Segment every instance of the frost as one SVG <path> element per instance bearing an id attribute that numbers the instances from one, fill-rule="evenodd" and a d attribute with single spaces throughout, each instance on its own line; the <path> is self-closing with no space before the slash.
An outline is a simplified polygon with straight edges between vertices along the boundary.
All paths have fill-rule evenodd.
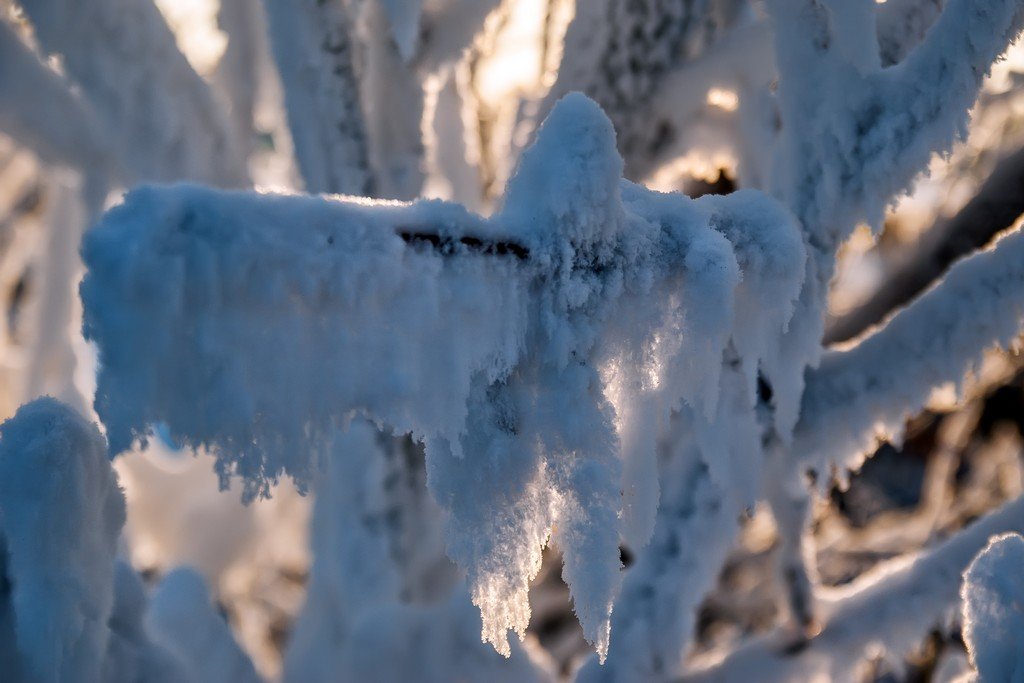
<path id="1" fill-rule="evenodd" d="M 165 422 L 173 438 L 217 452 L 219 473 L 244 477 L 246 497 L 260 494 L 284 472 L 304 487 L 324 464 L 334 432 L 361 414 L 426 443 L 428 486 L 448 515 L 448 553 L 466 571 L 473 600 L 482 609 L 484 637 L 508 654 L 507 629 L 523 634 L 529 618 L 526 591 L 552 534 L 564 551 L 564 571 L 584 633 L 602 655 L 608 647 L 610 617 L 620 581 L 618 539 L 624 522 L 638 545 L 650 538 L 658 488 L 653 435 L 675 409 L 688 404 L 706 420 L 730 420 L 741 407 L 751 421 L 757 367 L 778 352 L 772 346 L 737 340 L 738 333 L 779 333 L 786 325 L 802 280 L 803 246 L 792 218 L 768 198 L 753 192 L 701 200 L 652 192 L 623 181 L 610 123 L 593 102 L 570 94 L 553 111 L 507 187 L 502 209 L 489 221 L 442 202 L 393 203 L 220 192 L 191 186 L 137 188 L 86 237 L 82 253 L 89 271 L 82 287 L 86 334 L 99 345 L 101 366 L 96 404 L 115 453 L 146 437 L 153 423 Z M 757 472 L 760 451 L 746 440 L 712 455 L 714 472 Z M 730 342 L 741 373 L 721 409 L 719 385 Z"/>
<path id="2" fill-rule="evenodd" d="M 796 448 L 808 458 L 810 466 L 824 473 L 833 463 L 856 468 L 879 430 L 898 435 L 905 416 L 923 406 L 932 388 L 945 382 L 957 382 L 980 361 L 983 350 L 994 345 L 1006 347 L 1015 340 L 1024 322 L 1024 233 L 1015 232 L 998 241 L 990 251 L 979 253 L 955 265 L 941 282 L 852 349 L 826 354 L 819 368 L 808 375 L 801 416 L 795 437 Z"/>
<path id="3" fill-rule="evenodd" d="M 43 398 L 22 406 L 14 417 L 0 425 L 0 540 L 6 547 L 4 581 L 11 589 L 5 600 L 22 671 L 27 680 L 55 683 L 61 681 L 98 680 L 110 635 L 107 622 L 114 603 L 114 554 L 125 514 L 124 500 L 106 456 L 106 447 L 96 427 L 53 399 Z"/>
<path id="4" fill-rule="evenodd" d="M 1024 538 L 1014 532 L 992 538 L 986 548 L 977 556 L 966 570 L 962 589 L 963 609 L 963 632 L 972 664 L 978 672 L 977 680 L 983 683 L 1001 681 L 1017 683 L 1024 680 L 1024 575 L 1020 572 L 1024 564 Z"/>
<path id="5" fill-rule="evenodd" d="M 151 598 L 145 622 L 154 639 L 173 653 L 184 663 L 192 681 L 196 683 L 217 683 L 223 681 L 243 683 L 258 683 L 259 679 L 247 655 L 239 648 L 222 616 L 216 611 L 203 578 L 196 571 L 186 568 L 178 568 L 163 578 Z"/>
<path id="6" fill-rule="evenodd" d="M 132 567 L 119 560 L 115 566 L 113 609 L 109 618 L 110 638 L 105 659 L 102 680 L 108 683 L 134 683 L 138 681 L 157 683 L 197 683 L 185 663 L 153 639 L 144 624 L 145 614 L 148 606 L 146 593 L 141 579 Z"/>
<path id="7" fill-rule="evenodd" d="M 31 0 L 21 4 L 44 54 L 61 56 L 64 67 L 81 91 L 82 99 L 92 108 L 111 144 L 105 149 L 104 159 L 128 177 L 169 180 L 188 178 L 221 186 L 236 186 L 246 183 L 245 163 L 228 130 L 227 121 L 210 89 L 177 49 L 174 37 L 154 3 L 129 0 L 103 0 L 83 4 L 73 0 Z"/>
<path id="8" fill-rule="evenodd" d="M 612 639 L 608 661 L 601 667 L 593 660 L 579 673 L 578 683 L 625 683 L 636 680 L 666 680 L 679 673 L 686 645 L 693 636 L 699 603 L 715 581 L 718 570 L 731 547 L 737 526 L 737 511 L 722 494 L 726 491 L 710 478 L 707 464 L 693 440 L 691 420 L 683 413 L 673 421 L 669 443 L 660 460 L 660 477 L 663 484 L 653 537 L 627 575 L 612 621 Z"/>

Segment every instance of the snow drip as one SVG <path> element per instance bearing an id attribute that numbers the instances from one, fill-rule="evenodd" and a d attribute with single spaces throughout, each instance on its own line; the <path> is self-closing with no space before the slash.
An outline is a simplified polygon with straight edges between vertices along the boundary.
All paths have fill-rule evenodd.
<path id="1" fill-rule="evenodd" d="M 593 101 L 572 93 L 555 107 L 509 184 L 499 213 L 487 220 L 453 204 L 429 200 L 409 203 L 219 191 L 188 185 L 136 188 L 86 236 L 83 247 L 85 335 L 99 347 L 100 367 L 95 405 L 115 454 L 150 436 L 155 423 L 166 423 L 174 440 L 214 451 L 223 483 L 239 475 L 247 498 L 262 494 L 284 473 L 305 488 L 324 467 L 324 458 L 346 456 L 329 445 L 355 415 L 426 443 L 428 489 L 446 513 L 448 554 L 465 570 L 474 603 L 482 610 L 483 638 L 507 655 L 509 629 L 523 635 L 529 619 L 528 586 L 540 567 L 541 551 L 554 534 L 565 554 L 564 572 L 584 632 L 603 658 L 608 649 L 610 616 L 620 582 L 619 537 L 623 534 L 639 547 L 654 530 L 659 488 L 655 445 L 673 411 L 687 406 L 705 426 L 743 412 L 752 423 L 757 374 L 771 363 L 801 288 L 806 254 L 795 220 L 777 203 L 756 191 L 696 200 L 651 191 L 624 181 L 612 125 Z M 705 447 L 712 479 L 756 478 L 761 454 L 758 441 L 734 439 Z M 725 361 L 734 378 L 719 387 Z"/>

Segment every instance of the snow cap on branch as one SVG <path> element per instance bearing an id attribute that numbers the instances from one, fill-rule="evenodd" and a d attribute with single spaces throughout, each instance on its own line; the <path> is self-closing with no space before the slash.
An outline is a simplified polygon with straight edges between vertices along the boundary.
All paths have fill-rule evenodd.
<path id="1" fill-rule="evenodd" d="M 99 679 L 109 636 L 107 621 L 113 607 L 114 565 L 117 539 L 125 519 L 125 501 L 107 457 L 105 444 L 96 426 L 54 399 L 43 397 L 21 407 L 14 417 L 0 425 L 0 537 L 6 545 L 6 578 L 13 587 L 10 599 L 13 610 L 17 648 L 27 680 L 52 683 Z"/>
<path id="2" fill-rule="evenodd" d="M 529 620 L 528 589 L 551 533 L 564 552 L 566 578 L 585 634 L 603 655 L 609 643 L 609 619 L 620 579 L 618 541 L 623 522 L 639 547 L 651 536 L 657 497 L 656 438 L 672 410 L 690 404 L 707 420 L 731 420 L 737 407 L 751 411 L 757 368 L 777 351 L 765 344 L 737 342 L 743 374 L 731 385 L 726 413 L 717 408 L 724 353 L 737 332 L 771 335 L 785 326 L 799 287 L 805 255 L 795 223 L 774 201 L 755 193 L 701 200 L 653 192 L 624 181 L 611 125 L 596 104 L 572 94 L 557 105 L 512 179 L 501 213 L 487 221 L 454 204 L 432 201 L 410 203 L 221 192 L 190 186 L 137 188 L 86 236 L 82 254 L 89 271 L 82 285 L 86 335 L 100 346 L 96 405 L 116 454 L 163 421 L 182 443 L 213 448 L 224 482 L 232 473 L 243 476 L 246 496 L 261 495 L 282 472 L 305 485 L 319 472 L 334 432 L 357 414 L 426 442 L 428 487 L 448 515 L 448 553 L 467 573 L 471 596 L 482 611 L 484 636 L 507 654 L 507 630 L 523 633 Z M 735 438 L 708 457 L 722 459 L 712 470 L 723 482 L 755 471 L 761 448 Z"/>
<path id="3" fill-rule="evenodd" d="M 986 548 L 977 556 L 966 570 L 961 592 L 963 603 L 963 633 L 971 661 L 977 671 L 979 683 L 990 683 L 1019 680 L 1024 673 L 1024 549 L 1024 540 L 1019 533 L 1007 533 L 992 538 Z"/>

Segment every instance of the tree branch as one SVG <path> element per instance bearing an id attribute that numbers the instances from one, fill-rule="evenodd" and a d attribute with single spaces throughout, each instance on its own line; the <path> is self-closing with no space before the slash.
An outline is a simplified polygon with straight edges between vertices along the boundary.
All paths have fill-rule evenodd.
<path id="1" fill-rule="evenodd" d="M 76 0 L 26 0 L 22 5 L 35 30 L 40 45 L 47 53 L 61 55 L 63 66 L 101 120 L 128 172 L 137 178 L 156 180 L 192 179 L 218 186 L 242 186 L 248 184 L 245 160 L 228 127 L 228 121 L 205 82 L 196 74 L 178 49 L 174 37 L 152 0 L 98 0 L 89 3 Z"/>
<path id="2" fill-rule="evenodd" d="M 1018 231 L 1001 239 L 990 251 L 979 253 L 955 265 L 938 285 L 891 319 L 886 326 L 848 351 L 827 353 L 818 369 L 808 371 L 800 418 L 794 437 L 793 450 L 806 458 L 802 464 L 825 475 L 834 467 L 856 469 L 865 453 L 872 449 L 879 428 L 888 433 L 898 433 L 906 416 L 922 408 L 934 387 L 946 382 L 958 382 L 979 359 L 985 348 L 992 345 L 1008 346 L 1016 339 L 1024 321 L 1024 232 Z"/>
<path id="3" fill-rule="evenodd" d="M 835 676 L 847 681 L 875 646 L 895 655 L 902 655 L 919 645 L 928 629 L 938 624 L 958 607 L 962 572 L 993 535 L 1011 531 L 1024 532 L 1024 498 L 1018 498 L 931 549 L 913 557 L 894 560 L 876 568 L 847 588 L 822 592 L 822 609 L 826 623 L 820 634 L 804 644 L 794 647 L 777 634 L 760 638 L 742 646 L 718 663 L 683 677 L 681 681 L 689 683 L 743 680 L 784 681 L 835 680 Z"/>
<path id="4" fill-rule="evenodd" d="M 341 1 L 302 0 L 296 3 L 279 0 L 264 0 L 272 49 L 284 89 L 289 127 L 306 190 L 312 193 L 334 193 L 358 196 L 376 196 L 376 180 L 369 166 L 369 153 L 366 126 L 360 101 L 360 82 L 356 72 L 352 32 L 346 10 Z"/>
<path id="5" fill-rule="evenodd" d="M 943 275 L 956 260 L 986 245 L 999 233 L 1009 228 L 1024 211 L 1024 149 L 1020 149 L 1001 161 L 970 202 L 953 217 L 929 230 L 911 254 L 887 276 L 886 280 L 868 301 L 834 321 L 826 331 L 825 344 L 832 344 L 852 339 L 879 322 L 912 299 Z"/>
<path id="6" fill-rule="evenodd" d="M 110 141 L 89 105 L 71 91 L 66 81 L 43 64 L 5 21 L 0 20 L 0 129 L 15 138 L 19 144 L 29 147 L 47 162 L 67 164 L 93 174 L 108 174 L 115 171 L 116 161 L 109 152 Z"/>

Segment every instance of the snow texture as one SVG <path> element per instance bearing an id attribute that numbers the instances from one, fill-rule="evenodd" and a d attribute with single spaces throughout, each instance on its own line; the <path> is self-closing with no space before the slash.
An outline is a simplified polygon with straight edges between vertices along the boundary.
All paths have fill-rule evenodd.
<path id="1" fill-rule="evenodd" d="M 118 559 L 115 567 L 113 608 L 109 620 L 110 636 L 101 680 L 107 683 L 198 683 L 186 664 L 169 650 L 155 640 L 145 626 L 144 619 L 148 607 L 145 589 L 141 579 L 131 566 Z"/>
<path id="2" fill-rule="evenodd" d="M 367 133 L 359 98 L 359 82 L 354 61 L 355 53 L 347 12 L 340 2 L 321 2 L 306 0 L 296 3 L 266 0 L 262 3 L 266 12 L 271 45 L 284 90 L 285 104 L 297 160 L 307 192 L 316 193 L 336 193 L 366 196 L 374 194 L 374 178 L 369 166 Z"/>
<path id="3" fill-rule="evenodd" d="M 392 30 L 392 36 L 398 48 L 399 54 L 405 62 L 409 62 L 415 54 L 418 46 L 423 0 L 380 0 L 387 14 Z"/>
<path id="4" fill-rule="evenodd" d="M 554 109 L 509 183 L 501 210 L 489 221 L 442 201 L 403 203 L 223 192 L 191 186 L 134 189 L 84 240 L 83 257 L 89 271 L 82 285 L 86 335 L 100 347 L 97 403 L 114 454 L 147 437 L 151 424 L 166 422 L 174 439 L 216 451 L 220 476 L 241 475 L 246 497 L 264 493 L 283 472 L 305 487 L 323 465 L 334 432 L 361 414 L 426 443 L 428 488 L 448 515 L 448 553 L 467 573 L 471 595 L 482 611 L 484 637 L 507 655 L 507 630 L 524 633 L 529 617 L 527 590 L 552 533 L 565 554 L 564 571 L 584 633 L 602 655 L 607 651 L 611 611 L 620 581 L 618 540 L 623 524 L 638 545 L 651 536 L 658 488 L 654 435 L 673 411 L 687 404 L 702 422 L 723 424 L 742 409 L 752 425 L 756 373 L 780 351 L 761 340 L 781 336 L 800 288 L 805 251 L 792 217 L 771 200 L 755 192 L 698 200 L 658 193 L 624 182 L 610 122 L 590 100 L 570 94 Z M 759 443 L 719 444 L 708 466 L 719 479 L 758 475 Z M 738 369 L 721 408 L 719 385 L 725 361 Z"/>
<path id="5" fill-rule="evenodd" d="M 627 574 L 612 620 L 613 637 L 607 661 L 600 667 L 595 659 L 582 668 L 577 683 L 624 683 L 637 680 L 665 680 L 680 673 L 686 648 L 694 634 L 698 608 L 703 597 L 713 586 L 723 561 L 733 545 L 739 511 L 731 505 L 726 490 L 711 479 L 707 463 L 693 440 L 691 420 L 682 414 L 674 418 L 672 431 L 663 446 L 659 461 L 663 485 L 653 538 Z"/>
<path id="6" fill-rule="evenodd" d="M 1024 680 L 1024 575 L 1021 570 L 1024 565 L 1024 540 L 1019 533 L 1009 533 L 992 538 L 987 546 L 972 562 L 965 573 L 961 592 L 963 603 L 963 635 L 968 648 L 971 662 L 977 672 L 977 680 L 981 683 L 1019 683 Z"/>
<path id="7" fill-rule="evenodd" d="M 806 458 L 805 465 L 822 473 L 828 472 L 833 465 L 856 469 L 875 443 L 878 433 L 899 435 L 906 417 L 924 406 L 933 388 L 948 382 L 960 382 L 964 375 L 979 363 L 985 349 L 996 345 L 1005 348 L 1015 341 L 1024 324 L 1024 233 L 1017 231 L 998 241 L 989 251 L 976 254 L 956 264 L 939 284 L 892 318 L 888 324 L 849 350 L 828 353 L 818 368 L 808 374 L 800 422 L 795 435 L 795 449 Z"/>
<path id="8" fill-rule="evenodd" d="M 845 587 L 820 591 L 817 597 L 824 626 L 818 635 L 793 652 L 791 637 L 776 633 L 749 640 L 719 661 L 689 672 L 679 680 L 689 683 L 759 680 L 792 683 L 819 680 L 853 683 L 862 680 L 860 664 L 869 657 L 883 657 L 898 663 L 912 649 L 919 646 L 928 630 L 948 623 L 958 607 L 962 573 L 994 534 L 1024 531 L 1024 498 L 1018 498 L 922 553 L 897 558 L 881 564 Z M 1019 575 L 1019 562 L 1009 576 Z M 1015 680 L 996 676 L 995 681 Z M 1011 654 L 1019 656 L 1019 648 Z"/>
<path id="9" fill-rule="evenodd" d="M 626 162 L 628 178 L 641 179 L 656 168 L 654 153 L 672 142 L 687 122 L 686 114 L 650 106 L 663 93 L 672 97 L 679 88 L 673 77 L 697 55 L 720 39 L 743 12 L 744 3 L 733 0 L 590 0 L 576 4 L 575 13 L 567 31 L 557 79 L 541 106 L 541 112 L 547 112 L 556 101 L 569 91 L 578 90 L 595 99 L 612 120 L 619 137 L 619 148 Z M 706 90 L 685 105 L 704 104 Z"/>
<path id="10" fill-rule="evenodd" d="M 0 538 L 6 547 L 3 581 L 6 604 L 0 610 L 0 635 L 12 628 L 17 653 L 8 664 L 16 679 L 52 683 L 99 679 L 110 635 L 107 621 L 114 604 L 114 561 L 117 539 L 125 517 L 124 499 L 107 458 L 105 443 L 96 426 L 53 399 L 43 397 L 21 407 L 14 417 L 0 425 Z M 5 646 L 0 646 L 0 653 L 8 652 Z"/>
<path id="11" fill-rule="evenodd" d="M 465 584 L 459 580 L 445 555 L 438 508 L 428 496 L 415 465 L 419 452 L 412 443 L 383 437 L 365 421 L 354 421 L 348 430 L 337 435 L 325 477 L 318 484 L 313 523 L 313 549 L 315 557 L 306 604 L 289 643 L 284 680 L 304 683 L 327 682 L 339 679 L 386 683 L 409 681 L 540 681 L 548 679 L 523 648 L 513 643 L 510 659 L 503 658 L 480 641 L 481 617 L 471 606 Z"/>
<path id="12" fill-rule="evenodd" d="M 47 162 L 70 165 L 99 176 L 115 171 L 107 167 L 107 148 L 110 143 L 96 115 L 84 100 L 72 93 L 64 79 L 43 64 L 6 21 L 0 20 L 0 129 L 17 139 L 19 143 L 30 147 Z"/>
<path id="13" fill-rule="evenodd" d="M 945 153 L 965 134 L 968 112 L 992 63 L 1018 34 L 1024 22 L 1024 6 L 1015 0 L 950 0 L 925 37 L 902 61 L 884 70 L 878 57 L 874 10 L 869 0 L 843 3 L 811 0 L 769 0 L 767 7 L 775 33 L 776 63 L 779 71 L 778 102 L 782 123 L 769 190 L 793 211 L 802 226 L 809 249 L 805 288 L 779 357 L 781 363 L 774 373 L 784 384 L 773 384 L 776 430 L 786 443 L 799 416 L 803 367 L 816 365 L 820 357 L 827 290 L 834 271 L 836 249 L 861 222 L 879 228 L 891 200 L 907 191 L 935 153 Z"/>

